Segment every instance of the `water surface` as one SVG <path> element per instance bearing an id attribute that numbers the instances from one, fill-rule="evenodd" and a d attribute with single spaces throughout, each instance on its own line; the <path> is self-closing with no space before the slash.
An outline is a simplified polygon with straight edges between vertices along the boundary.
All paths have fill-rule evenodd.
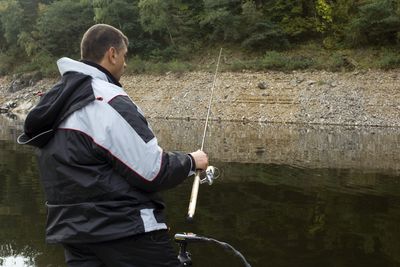
<path id="1" fill-rule="evenodd" d="M 185 219 L 192 184 L 190 180 L 163 194 L 167 203 L 170 232 L 192 232 L 227 242 L 240 251 L 253 266 L 295 267 L 326 266 L 400 266 L 400 155 L 400 128 L 376 128 L 266 124 L 212 123 L 207 134 L 205 149 L 209 154 L 211 163 L 220 169 L 221 177 L 211 186 L 201 185 L 194 223 L 188 224 Z M 62 249 L 58 246 L 44 244 L 44 228 L 46 213 L 33 148 L 15 145 L 16 136 L 21 132 L 21 123 L 0 117 L 0 266 L 64 266 Z M 200 147 L 203 122 L 195 121 L 151 120 L 151 124 L 162 147 L 168 150 L 192 151 Z M 228 251 L 212 244 L 193 244 L 189 246 L 195 266 L 242 266 L 240 260 Z"/>

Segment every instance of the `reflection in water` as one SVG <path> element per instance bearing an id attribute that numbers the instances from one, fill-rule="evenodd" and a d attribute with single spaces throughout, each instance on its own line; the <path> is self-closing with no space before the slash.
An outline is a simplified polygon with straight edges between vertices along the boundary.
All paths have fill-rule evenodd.
<path id="1" fill-rule="evenodd" d="M 227 162 L 257 163 L 272 164 L 283 164 L 308 168 L 351 168 L 376 171 L 380 170 L 400 173 L 400 128 L 392 128 L 336 126 L 312 126 L 288 124 L 263 124 L 249 123 L 245 124 L 228 122 L 211 122 L 207 135 L 204 150 L 208 152 L 212 158 Z M 156 127 L 156 135 L 161 143 L 170 148 L 178 148 L 187 151 L 200 147 L 204 124 L 203 121 L 154 120 L 150 122 Z"/>
<path id="2" fill-rule="evenodd" d="M 212 123 L 205 147 L 210 154 L 212 163 L 220 169 L 221 177 L 211 186 L 201 185 L 194 223 L 189 225 L 185 220 L 191 186 L 190 179 L 176 189 L 163 193 L 167 204 L 171 232 L 191 232 L 228 242 L 244 254 L 253 266 L 293 267 L 349 266 L 400 266 L 400 229 L 398 225 L 400 214 L 400 197 L 399 156 L 395 153 L 399 146 L 399 130 L 387 128 L 302 127 L 293 125 L 252 125 Z M 14 139 L 21 130 L 21 125 L 16 124 L 11 127 L 0 127 L 0 266 L 36 266 L 41 267 L 64 266 L 62 249 L 58 246 L 49 246 L 44 243 L 45 212 L 43 195 L 38 178 L 33 149 L 15 145 Z M 203 126 L 199 122 L 165 121 L 151 121 L 154 129 L 163 148 L 190 151 L 199 146 Z M 240 260 L 231 253 L 213 245 L 195 244 L 189 246 L 195 266 L 242 266 Z"/>
<path id="3" fill-rule="evenodd" d="M 33 262 L 32 264 L 32 259 L 21 256 L 12 257 L 10 256 L 8 257 L 0 258 L 0 266 L 9 267 L 13 266 L 14 267 L 34 267 Z"/>

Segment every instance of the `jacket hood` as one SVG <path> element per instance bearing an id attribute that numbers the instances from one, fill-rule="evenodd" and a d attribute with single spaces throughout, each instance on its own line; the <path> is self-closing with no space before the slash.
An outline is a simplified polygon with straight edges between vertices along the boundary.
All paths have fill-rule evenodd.
<path id="1" fill-rule="evenodd" d="M 101 79 L 107 81 L 107 75 L 96 68 L 80 62 L 67 58 L 62 58 L 56 62 L 62 76 L 61 80 L 51 89 L 45 94 L 41 98 L 37 106 L 31 110 L 28 114 L 24 124 L 24 133 L 18 137 L 17 142 L 20 144 L 28 144 L 39 148 L 44 146 L 53 136 L 58 126 L 67 116 L 91 102 L 95 100 L 95 98 L 91 84 L 93 78 Z"/>

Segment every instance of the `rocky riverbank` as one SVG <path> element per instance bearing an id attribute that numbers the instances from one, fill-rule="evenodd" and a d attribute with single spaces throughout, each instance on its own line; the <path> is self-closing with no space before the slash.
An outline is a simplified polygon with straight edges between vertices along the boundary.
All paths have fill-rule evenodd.
<path id="1" fill-rule="evenodd" d="M 280 72 L 234 73 L 219 73 L 214 91 L 211 113 L 211 119 L 223 121 L 248 121 L 286 123 L 313 124 L 360 125 L 373 126 L 400 126 L 400 73 L 396 71 L 358 71 L 342 73 L 333 73 L 322 71 L 313 72 L 298 72 L 284 73 Z M 123 77 L 122 82 L 127 92 L 149 118 L 205 119 L 214 76 L 214 73 L 196 72 L 182 74 L 168 73 L 164 75 L 132 75 Z M 11 116 L 16 115 L 23 118 L 27 111 L 34 106 L 43 92 L 47 91 L 56 80 L 50 79 L 34 80 L 36 76 L 32 75 L 32 79 L 21 83 L 27 86 L 15 87 L 18 78 L 4 77 L 0 78 L 0 111 Z"/>

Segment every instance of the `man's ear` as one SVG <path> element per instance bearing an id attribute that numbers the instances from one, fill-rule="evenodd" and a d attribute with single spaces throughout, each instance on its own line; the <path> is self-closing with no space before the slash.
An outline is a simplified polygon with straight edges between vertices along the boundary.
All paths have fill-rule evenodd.
<path id="1" fill-rule="evenodd" d="M 107 55 L 108 59 L 111 64 L 116 64 L 116 49 L 114 47 L 110 47 L 107 51 Z"/>

